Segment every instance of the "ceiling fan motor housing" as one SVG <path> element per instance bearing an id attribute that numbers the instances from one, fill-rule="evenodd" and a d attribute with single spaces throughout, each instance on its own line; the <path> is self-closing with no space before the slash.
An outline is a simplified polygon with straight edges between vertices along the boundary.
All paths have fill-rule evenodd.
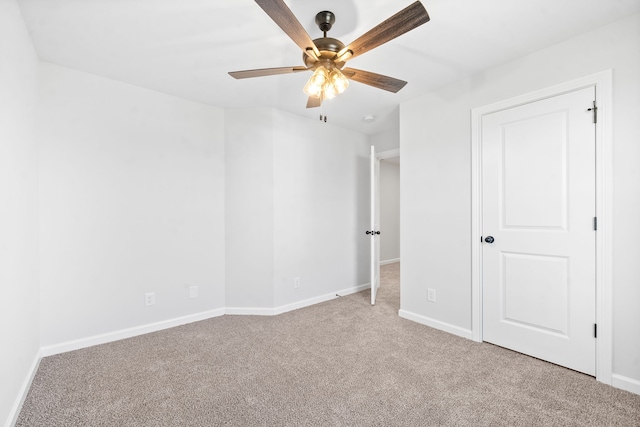
<path id="1" fill-rule="evenodd" d="M 320 61 L 315 61 L 314 59 L 303 53 L 303 60 L 307 68 L 315 68 L 320 65 L 322 65 L 328 68 L 331 67 L 343 68 L 345 64 L 344 62 L 336 63 L 333 60 L 337 53 L 344 49 L 345 45 L 339 40 L 327 37 L 316 39 L 313 41 L 320 53 Z"/>

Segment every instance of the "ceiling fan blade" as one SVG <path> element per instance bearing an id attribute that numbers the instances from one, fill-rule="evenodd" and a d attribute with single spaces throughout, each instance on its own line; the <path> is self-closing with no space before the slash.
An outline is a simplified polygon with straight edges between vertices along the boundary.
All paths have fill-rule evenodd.
<path id="1" fill-rule="evenodd" d="M 295 16 L 287 6 L 283 0 L 254 0 L 287 35 L 309 56 L 317 60 L 320 55 L 319 51 L 306 31 Z"/>
<path id="2" fill-rule="evenodd" d="M 421 25 L 429 21 L 430 18 L 426 10 L 419 0 L 386 20 L 363 35 L 347 46 L 335 56 L 340 57 L 346 52 L 352 51 L 352 55 L 347 59 L 351 59 L 379 46 Z"/>
<path id="3" fill-rule="evenodd" d="M 275 68 L 259 69 L 239 71 L 229 72 L 229 75 L 237 79 L 251 78 L 256 77 L 269 76 L 274 75 L 294 73 L 308 70 L 306 67 L 298 66 L 293 67 L 283 67 Z"/>
<path id="4" fill-rule="evenodd" d="M 309 97 L 307 103 L 306 108 L 313 108 L 320 107 L 322 103 L 322 98 L 320 97 Z"/>
<path id="5" fill-rule="evenodd" d="M 341 70 L 345 77 L 352 80 L 377 88 L 396 93 L 404 87 L 408 82 L 391 77 L 370 72 L 351 68 L 346 68 Z"/>

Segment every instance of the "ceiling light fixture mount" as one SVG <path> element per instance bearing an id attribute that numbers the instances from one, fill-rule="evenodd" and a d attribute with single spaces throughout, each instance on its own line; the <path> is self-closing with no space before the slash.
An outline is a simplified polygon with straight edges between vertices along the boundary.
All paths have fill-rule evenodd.
<path id="1" fill-rule="evenodd" d="M 320 30 L 324 32 L 324 37 L 326 37 L 326 33 L 330 30 L 335 22 L 335 16 L 332 12 L 328 11 L 322 11 L 317 14 L 315 18 L 315 23 L 319 26 Z"/>

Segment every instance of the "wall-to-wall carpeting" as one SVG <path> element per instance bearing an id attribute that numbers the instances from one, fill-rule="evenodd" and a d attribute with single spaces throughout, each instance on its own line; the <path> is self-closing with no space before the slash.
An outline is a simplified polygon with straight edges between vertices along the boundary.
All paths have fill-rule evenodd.
<path id="1" fill-rule="evenodd" d="M 371 307 L 367 291 L 273 317 L 226 316 L 42 359 L 16 426 L 421 426 L 610 425 L 629 426 L 640 425 L 640 396 L 597 383 L 594 378 L 485 343 L 477 343 L 399 318 L 399 263 L 382 266 L 382 283 L 377 304 Z"/>

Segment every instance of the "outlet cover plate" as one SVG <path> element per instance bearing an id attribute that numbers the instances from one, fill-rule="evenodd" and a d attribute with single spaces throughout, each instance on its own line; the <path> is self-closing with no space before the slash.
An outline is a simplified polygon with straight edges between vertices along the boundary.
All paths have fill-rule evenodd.
<path id="1" fill-rule="evenodd" d="M 151 306 L 155 305 L 155 293 L 153 292 L 149 293 L 145 293 L 144 298 L 144 302 L 145 306 Z"/>
<path id="2" fill-rule="evenodd" d="M 190 299 L 197 298 L 198 296 L 198 286 L 196 285 L 193 285 L 189 286 L 189 297 Z"/>

